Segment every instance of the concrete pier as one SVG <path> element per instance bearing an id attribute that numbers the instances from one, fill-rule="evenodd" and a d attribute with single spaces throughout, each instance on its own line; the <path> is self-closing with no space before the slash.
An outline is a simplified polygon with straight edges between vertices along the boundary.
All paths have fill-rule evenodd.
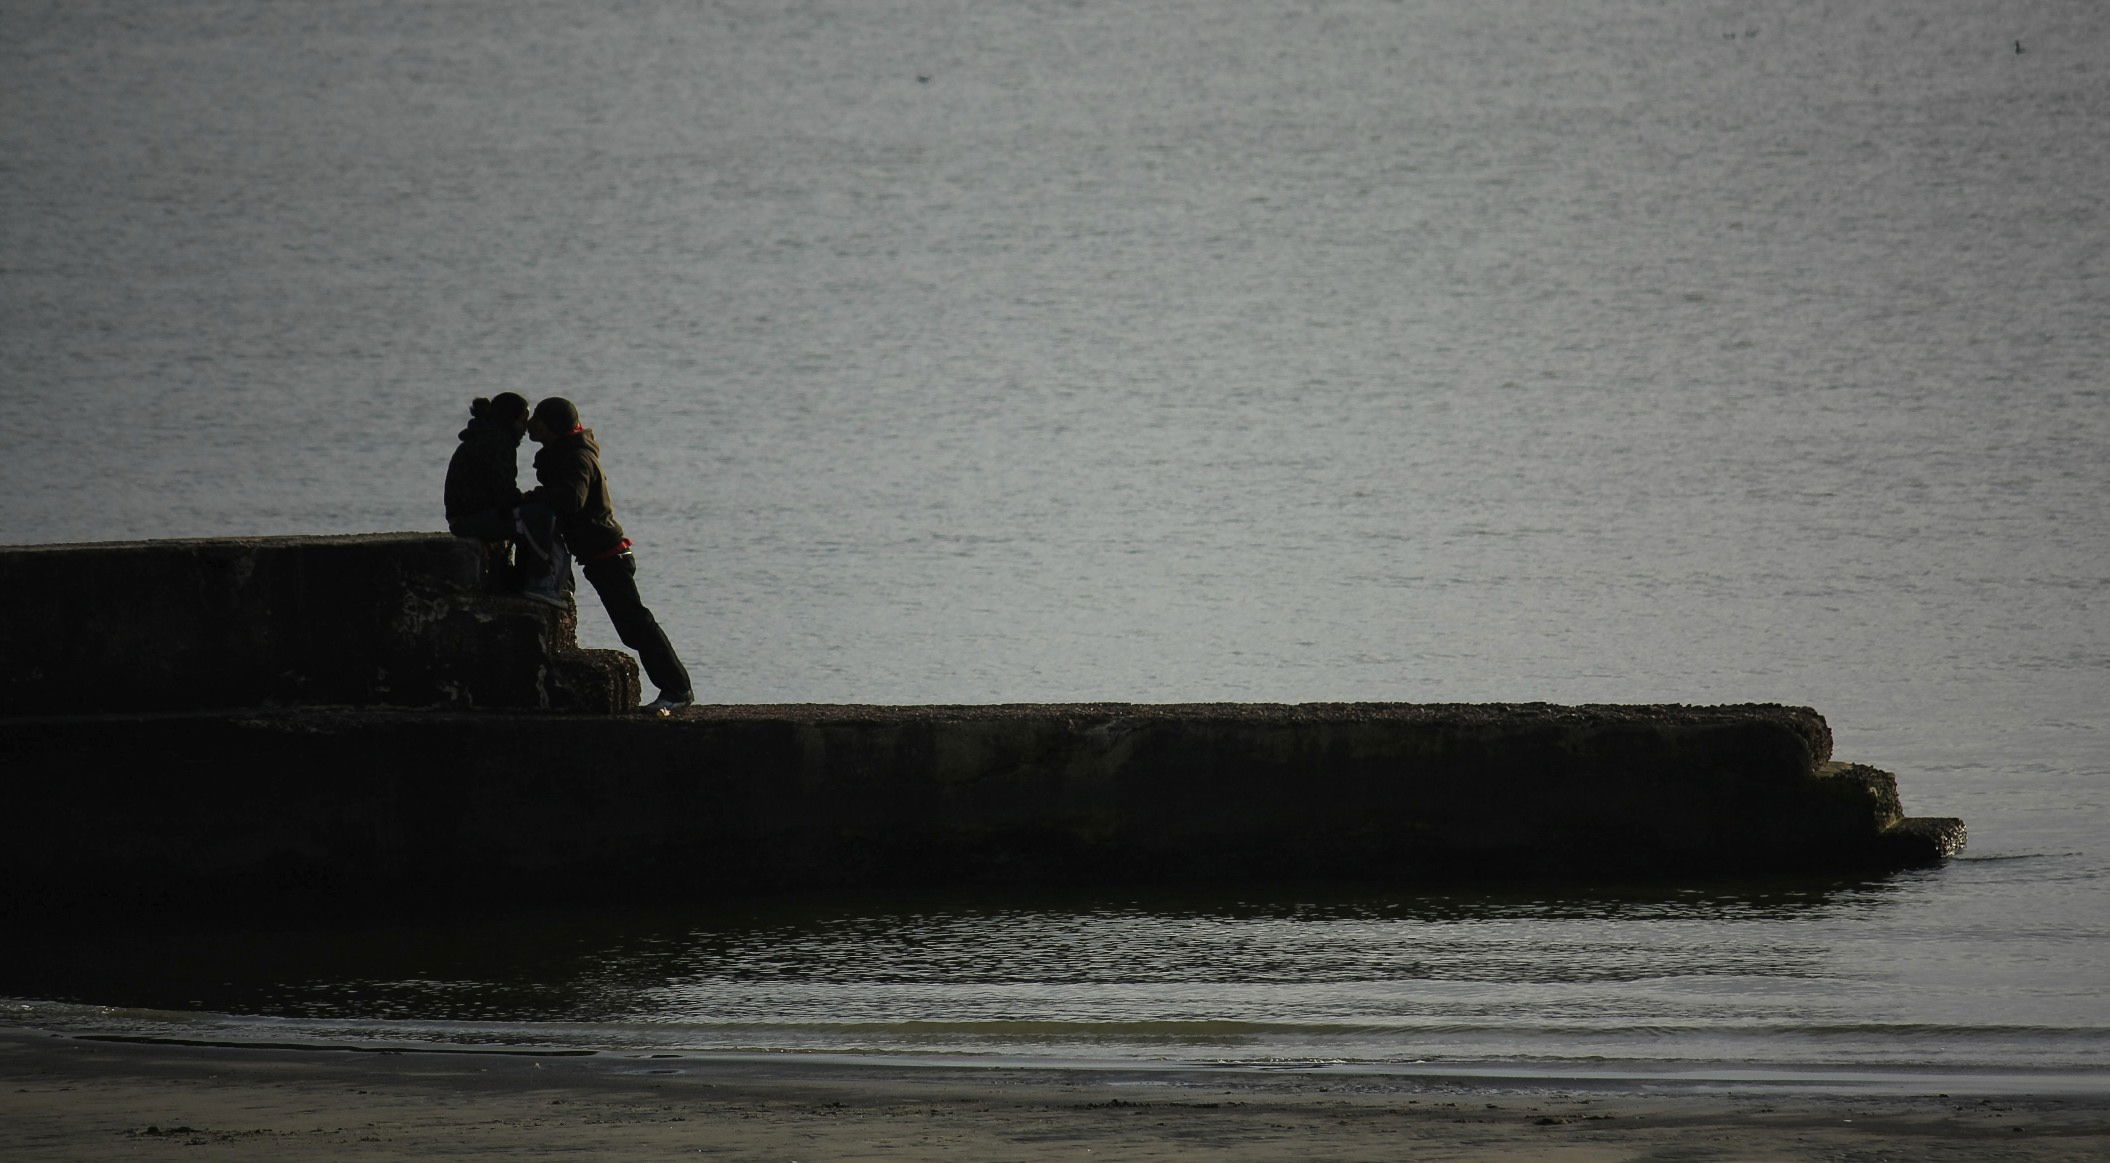
<path id="1" fill-rule="evenodd" d="M 130 711 L 325 705 L 620 711 L 636 706 L 639 686 L 635 662 L 621 652 L 580 650 L 574 613 L 486 591 L 484 554 L 477 543 L 432 533 L 353 536 L 178 540 L 0 548 L 0 590 L 11 616 L 0 619 L 0 703 L 10 715 L 116 708 Z"/>
<path id="2" fill-rule="evenodd" d="M 187 580 L 191 592 L 160 598 L 178 630 L 151 650 L 167 688 L 138 711 L 77 715 L 48 683 L 82 681 L 97 667 L 57 653 L 66 633 L 7 631 L 8 715 L 0 742 L 16 836 L 0 850 L 0 909 L 12 915 L 159 910 L 353 910 L 555 899 L 706 899 L 731 892 L 883 885 L 1166 883 L 1335 879 L 1384 883 L 1607 876 L 1683 879 L 1718 874 L 1871 872 L 1939 861 L 1963 844 L 1960 820 L 1906 818 L 1888 772 L 1833 760 L 1830 728 L 1814 710 L 1789 706 L 1303 705 L 702 706 L 669 719 L 554 708 L 637 696 L 627 657 L 579 663 L 565 622 L 482 593 L 451 539 L 406 536 L 353 547 L 398 572 L 369 565 L 354 584 L 316 564 L 344 548 L 328 538 L 260 548 L 246 577 L 196 542 L 139 575 Z M 0 549 L 0 577 L 13 589 L 26 567 L 76 576 L 73 589 L 42 582 L 56 622 L 93 623 L 115 585 L 94 563 L 170 556 L 152 544 L 105 555 Z M 314 612 L 314 586 L 380 589 L 355 632 L 303 637 L 284 626 L 227 625 L 241 610 L 273 621 Z M 164 623 L 118 618 L 97 628 L 105 659 Z M 204 581 L 216 570 L 248 596 L 236 604 Z M 603 677 L 552 683 L 550 675 L 571 664 Z M 242 696 L 254 706 L 200 706 Z"/>

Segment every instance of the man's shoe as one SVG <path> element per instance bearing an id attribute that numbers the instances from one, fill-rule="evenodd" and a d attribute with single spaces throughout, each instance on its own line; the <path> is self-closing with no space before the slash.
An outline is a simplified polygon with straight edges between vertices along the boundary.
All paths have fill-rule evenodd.
<path id="1" fill-rule="evenodd" d="M 663 717 L 670 716 L 673 711 L 691 706 L 694 702 L 693 694 L 689 692 L 671 694 L 662 692 L 654 701 L 642 708 L 645 712 Z"/>

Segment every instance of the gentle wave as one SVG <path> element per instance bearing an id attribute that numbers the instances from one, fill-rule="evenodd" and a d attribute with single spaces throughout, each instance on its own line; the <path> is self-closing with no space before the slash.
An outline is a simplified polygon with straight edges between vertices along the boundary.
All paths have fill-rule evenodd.
<path id="1" fill-rule="evenodd" d="M 23 1000 L 0 1001 L 0 1021 L 77 1036 L 256 1046 L 447 1048 L 539 1048 L 551 1052 L 797 1054 L 1027 1059 L 1045 1062 L 1178 1062 L 1252 1066 L 1294 1064 L 1384 1068 L 1446 1064 L 1465 1068 L 1505 1062 L 1555 1070 L 1614 1063 L 1690 1067 L 1714 1062 L 1786 1069 L 2110 1070 L 2110 1027 L 1904 1023 L 1661 1024 L 1616 1028 L 1585 1023 L 1463 1022 L 1423 1023 L 1200 1021 L 607 1022 L 469 1022 L 306 1019 L 114 1008 Z"/>
<path id="2" fill-rule="evenodd" d="M 2079 858 L 2087 854 L 2078 852 L 2034 853 L 2001 853 L 1973 854 L 1966 852 L 1950 857 L 1953 861 L 1978 864 L 1987 863 L 2022 862 L 2042 860 Z"/>

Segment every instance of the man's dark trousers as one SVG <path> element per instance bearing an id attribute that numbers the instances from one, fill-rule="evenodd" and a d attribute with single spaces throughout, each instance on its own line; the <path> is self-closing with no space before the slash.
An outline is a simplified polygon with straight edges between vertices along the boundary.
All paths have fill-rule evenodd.
<path id="1" fill-rule="evenodd" d="M 690 677 L 652 614 L 642 603 L 635 580 L 636 564 L 633 553 L 625 553 L 583 564 L 582 572 L 599 596 L 621 641 L 638 654 L 644 671 L 664 695 L 692 694 Z"/>

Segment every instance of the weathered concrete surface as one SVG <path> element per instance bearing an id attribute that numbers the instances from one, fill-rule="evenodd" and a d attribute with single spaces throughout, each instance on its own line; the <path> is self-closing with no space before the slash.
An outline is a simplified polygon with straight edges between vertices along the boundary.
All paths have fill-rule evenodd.
<path id="1" fill-rule="evenodd" d="M 184 540 L 0 548 L 0 587 L 10 616 L 0 619 L 0 699 L 8 714 L 65 713 L 100 707 L 153 710 L 315 705 L 498 707 L 615 712 L 638 705 L 637 666 L 625 653 L 578 649 L 575 614 L 481 591 L 482 554 L 477 544 L 441 534 L 379 534 L 359 536 Z"/>
<path id="2" fill-rule="evenodd" d="M 1814 710 L 1781 707 L 1295 705 L 803 706 L 701 707 L 667 721 L 634 716 L 637 668 L 625 653 L 577 650 L 573 615 L 484 592 L 480 547 L 442 535 L 403 534 L 0 548 L 0 586 L 15 617 L 0 620 L 0 768 L 10 775 L 11 843 L 0 847 L 0 909 L 16 915 L 174 908 L 348 910 L 523 899 L 686 898 L 742 890 L 890 883 L 1055 883 L 1343 878 L 1395 882 L 1553 874 L 1684 877 L 1715 872 L 1868 870 L 1939 860 L 1963 842 L 1960 821 L 1905 821 L 1891 775 L 1831 760 L 1831 732 Z M 554 716 L 489 708 L 599 712 Z"/>
<path id="3" fill-rule="evenodd" d="M 1339 878 L 1398 883 L 1479 878 L 1875 870 L 1936 861 L 1962 844 L 1961 822 L 1903 820 L 1893 778 L 1871 767 L 1830 763 L 1831 732 L 1814 710 L 1780 707 L 1072 704 L 944 707 L 754 706 L 698 708 L 678 718 L 378 711 L 13 718 L 0 736 L 0 765 L 11 771 L 17 838 L 0 855 L 7 910 L 290 907 L 324 910 L 530 899 L 706 898 L 741 890 L 885 884 L 1153 882 Z"/>

